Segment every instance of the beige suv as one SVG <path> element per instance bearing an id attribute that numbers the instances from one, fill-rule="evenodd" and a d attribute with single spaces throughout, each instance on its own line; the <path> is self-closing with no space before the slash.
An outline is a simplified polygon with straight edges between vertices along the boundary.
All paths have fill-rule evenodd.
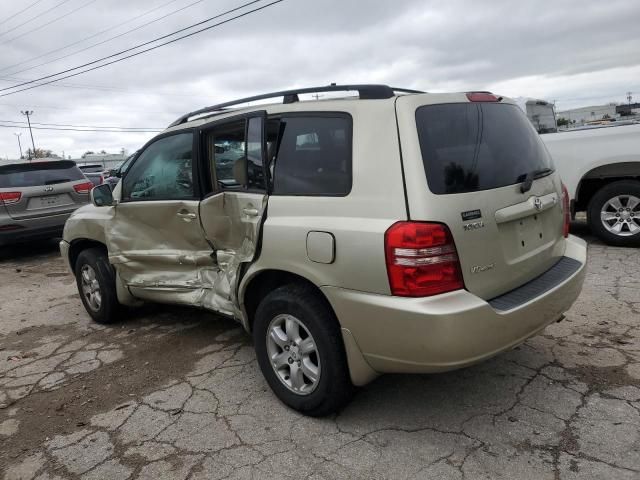
<path id="1" fill-rule="evenodd" d="M 253 336 L 258 363 L 271 388 L 284 403 L 309 415 L 323 415 L 344 405 L 356 386 L 363 386 L 383 372 L 439 372 L 467 366 L 508 350 L 560 319 L 581 292 L 586 260 L 586 244 L 568 233 L 568 197 L 544 147 L 527 118 L 511 100 L 484 92 L 431 94 L 376 85 L 333 86 L 274 93 L 205 108 L 183 116 L 143 148 L 113 192 L 105 185 L 92 190 L 92 205 L 79 209 L 67 222 L 60 248 L 76 277 L 82 301 L 95 322 L 110 323 L 120 318 L 121 305 L 133 306 L 145 301 L 197 306 L 234 318 Z M 299 94 L 357 90 L 358 96 L 300 102 Z M 258 100 L 281 97 L 283 102 L 257 105 Z M 252 102 L 254 106 L 229 109 Z"/>

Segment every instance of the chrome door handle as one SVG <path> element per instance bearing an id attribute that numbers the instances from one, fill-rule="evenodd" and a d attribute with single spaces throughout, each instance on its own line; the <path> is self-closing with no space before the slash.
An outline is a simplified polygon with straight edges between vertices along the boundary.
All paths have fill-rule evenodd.
<path id="1" fill-rule="evenodd" d="M 176 214 L 176 215 L 181 218 L 187 221 L 196 219 L 197 217 L 198 216 L 194 213 L 183 211 L 181 211 Z"/>
<path id="2" fill-rule="evenodd" d="M 244 214 L 251 217 L 255 217 L 259 215 L 259 213 L 258 209 L 254 208 L 243 208 L 243 210 L 242 210 Z"/>

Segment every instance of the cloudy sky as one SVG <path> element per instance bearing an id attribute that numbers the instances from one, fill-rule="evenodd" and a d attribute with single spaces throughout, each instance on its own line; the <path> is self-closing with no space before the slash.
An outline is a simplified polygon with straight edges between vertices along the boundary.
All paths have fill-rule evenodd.
<path id="1" fill-rule="evenodd" d="M 134 151 L 155 134 L 150 132 L 97 132 L 42 129 L 102 127 L 162 129 L 182 113 L 225 100 L 282 89 L 333 83 L 382 83 L 431 91 L 489 90 L 510 96 L 530 96 L 555 101 L 558 109 L 612 102 L 624 102 L 627 90 L 640 100 L 640 2 L 628 0 L 533 0 L 529 1 L 415 0 L 287 0 L 189 38 L 91 72 L 18 93 L 8 87 L 66 70 L 144 43 L 242 5 L 250 0 L 3 0 L 0 11 L 0 126 L 0 157 L 17 158 L 19 149 L 14 134 L 20 132 L 24 149 L 30 144 L 29 131 L 19 128 L 23 110 L 33 110 L 35 145 L 75 157 L 88 150 Z M 234 14 L 268 4 L 271 0 L 260 0 Z M 228 14 L 199 28 L 230 18 Z"/>

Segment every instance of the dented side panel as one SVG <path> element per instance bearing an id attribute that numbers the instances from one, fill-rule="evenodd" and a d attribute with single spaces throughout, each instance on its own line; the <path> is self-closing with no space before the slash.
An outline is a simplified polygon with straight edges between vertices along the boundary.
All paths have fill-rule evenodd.
<path id="1" fill-rule="evenodd" d="M 192 303 L 185 301 L 184 293 L 198 291 L 208 286 L 205 272 L 216 268 L 215 262 L 212 256 L 213 250 L 205 238 L 197 216 L 199 202 L 194 200 L 182 201 L 157 201 L 120 203 L 115 208 L 115 214 L 105 223 L 105 235 L 110 261 L 115 267 L 121 280 L 127 285 L 135 296 L 142 298 L 169 303 Z M 158 291 L 163 293 L 156 299 Z"/>
<path id="2" fill-rule="evenodd" d="M 263 218 L 267 203 L 267 196 L 263 193 L 225 191 L 202 200 L 200 207 L 200 217 L 205 235 L 215 251 L 217 269 L 210 280 L 214 287 L 203 295 L 201 306 L 229 314 L 238 319 L 243 319 L 237 296 L 239 275 L 243 263 L 251 262 L 255 256 Z"/>

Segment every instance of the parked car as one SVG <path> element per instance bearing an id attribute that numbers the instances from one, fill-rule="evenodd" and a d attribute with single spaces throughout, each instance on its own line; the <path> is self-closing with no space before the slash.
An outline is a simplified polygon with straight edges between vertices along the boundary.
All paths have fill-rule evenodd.
<path id="1" fill-rule="evenodd" d="M 542 138 L 569 193 L 572 218 L 579 212 L 586 212 L 588 223 L 593 233 L 609 245 L 628 247 L 640 247 L 640 127 L 635 120 L 623 120 L 611 119 L 592 122 L 584 126 L 557 131 L 554 104 L 538 99 L 524 99 L 517 102 L 539 133 L 543 134 Z"/>
<path id="2" fill-rule="evenodd" d="M 593 233 L 609 245 L 628 247 L 640 247 L 640 125 L 635 124 L 586 129 L 574 131 L 570 130 L 541 136 L 554 161 L 558 172 L 567 186 L 570 197 L 572 216 L 579 212 L 586 212 L 588 223 Z"/>
<path id="3" fill-rule="evenodd" d="M 134 153 L 116 167 L 109 170 L 109 174 L 106 178 L 105 181 L 110 184 L 112 188 L 118 183 L 135 157 L 138 152 L 134 152 Z"/>
<path id="4" fill-rule="evenodd" d="M 105 181 L 104 166 L 97 164 L 95 165 L 79 165 L 80 169 L 84 174 L 92 183 L 95 186 L 103 184 Z"/>
<path id="5" fill-rule="evenodd" d="M 88 202 L 90 189 L 94 186 L 86 178 L 73 161 L 51 161 L 7 164 L 0 166 L 0 246 L 30 240 L 60 237 L 66 220 L 73 211 Z"/>
<path id="6" fill-rule="evenodd" d="M 270 387 L 285 404 L 306 414 L 320 415 L 337 410 L 349 400 L 354 385 L 363 386 L 382 373 L 447 371 L 476 363 L 515 347 L 563 317 L 582 289 L 587 250 L 583 241 L 569 234 L 569 198 L 536 131 L 512 101 L 485 92 L 430 94 L 378 85 L 334 86 L 273 93 L 213 106 L 184 115 L 143 148 L 113 192 L 105 184 L 92 190 L 93 204 L 77 211 L 67 222 L 60 251 L 76 276 L 79 292 L 89 315 L 100 324 L 120 320 L 120 305 L 133 306 L 145 301 L 192 305 L 235 318 L 253 335 L 257 361 Z M 360 96 L 320 101 L 299 101 L 298 94 L 357 90 Z M 283 96 L 284 102 L 229 110 L 230 106 Z"/>

